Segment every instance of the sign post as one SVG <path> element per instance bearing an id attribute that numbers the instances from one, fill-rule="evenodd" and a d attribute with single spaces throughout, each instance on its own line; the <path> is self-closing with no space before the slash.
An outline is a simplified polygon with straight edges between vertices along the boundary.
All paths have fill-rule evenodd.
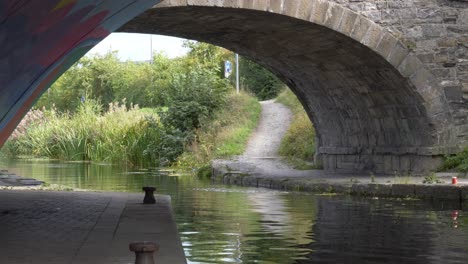
<path id="1" fill-rule="evenodd" d="M 239 56 L 236 52 L 236 92 L 239 93 L 239 75 L 240 77 L 239 68 Z"/>

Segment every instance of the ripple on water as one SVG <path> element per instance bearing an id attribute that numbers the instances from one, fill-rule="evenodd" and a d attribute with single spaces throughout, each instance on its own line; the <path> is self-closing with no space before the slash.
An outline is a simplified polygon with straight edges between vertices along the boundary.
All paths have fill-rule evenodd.
<path id="1" fill-rule="evenodd" d="M 10 161 L 0 160 L 0 167 L 10 170 L 18 174 L 44 181 L 83 189 L 112 190 L 140 192 L 143 185 L 157 186 L 159 193 L 171 195 L 175 214 L 181 238 L 189 263 L 346 263 L 467 263 L 468 255 L 468 221 L 465 210 L 457 210 L 459 205 L 452 205 L 445 202 L 431 202 L 379 199 L 379 200 L 351 198 L 342 196 L 328 197 L 251 188 L 245 188 L 214 185 L 208 180 L 202 180 L 192 177 L 158 174 L 151 170 L 147 173 L 135 170 L 136 174 L 114 167 L 44 161 Z"/>

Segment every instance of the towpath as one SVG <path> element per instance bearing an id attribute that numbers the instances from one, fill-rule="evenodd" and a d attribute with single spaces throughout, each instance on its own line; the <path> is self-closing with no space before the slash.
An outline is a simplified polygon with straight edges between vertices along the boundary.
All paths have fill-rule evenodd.
<path id="1" fill-rule="evenodd" d="M 243 155 L 235 157 L 231 160 L 218 160 L 214 162 L 215 167 L 219 165 L 228 167 L 232 170 L 255 175 L 269 177 L 279 177 L 283 176 L 294 177 L 298 177 L 319 176 L 324 174 L 319 170 L 296 170 L 286 163 L 283 158 L 278 155 L 278 152 L 282 139 L 285 135 L 292 121 L 293 115 L 290 109 L 282 104 L 271 100 L 261 102 L 262 112 L 258 126 L 251 136 L 245 151 Z"/>
<path id="2" fill-rule="evenodd" d="M 402 197 L 418 197 L 422 198 L 463 200 L 468 199 L 468 180 L 463 178 L 458 180 L 458 185 L 451 185 L 451 176 L 464 176 L 457 173 L 438 173 L 437 175 L 443 184 L 428 185 L 423 183 L 424 177 L 390 175 L 392 176 L 375 176 L 364 173 L 342 174 L 326 172 L 322 170 L 297 170 L 288 165 L 277 153 L 282 139 L 290 125 L 292 118 L 292 112 L 285 106 L 272 100 L 262 102 L 262 113 L 258 126 L 249 140 L 246 150 L 243 155 L 226 160 L 216 160 L 212 163 L 214 179 L 223 183 L 247 186 L 252 186 L 288 190 L 298 190 L 316 192 L 326 192 L 353 193 L 361 195 Z"/>

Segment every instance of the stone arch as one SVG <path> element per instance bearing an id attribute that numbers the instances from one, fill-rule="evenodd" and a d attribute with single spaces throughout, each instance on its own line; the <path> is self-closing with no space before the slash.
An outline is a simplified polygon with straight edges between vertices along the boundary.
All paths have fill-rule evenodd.
<path id="1" fill-rule="evenodd" d="M 162 2 L 125 25 L 120 31 L 171 35 L 205 41 L 233 50 L 258 62 L 272 71 L 291 87 L 305 107 L 317 130 L 319 142 L 318 151 L 326 169 L 337 171 L 371 170 L 376 172 L 417 171 L 434 168 L 438 163 L 433 158 L 445 151 L 440 146 L 445 142 L 450 115 L 444 96 L 432 82 L 434 78 L 421 62 L 394 34 L 367 18 L 332 1 L 324 0 L 309 1 L 273 0 L 268 1 L 226 0 L 168 0 Z"/>

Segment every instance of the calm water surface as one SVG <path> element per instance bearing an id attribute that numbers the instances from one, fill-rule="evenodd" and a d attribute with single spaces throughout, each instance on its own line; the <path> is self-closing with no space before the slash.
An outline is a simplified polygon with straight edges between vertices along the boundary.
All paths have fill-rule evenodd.
<path id="1" fill-rule="evenodd" d="M 0 168 L 6 168 L 20 175 L 76 188 L 115 191 L 140 192 L 142 185 L 153 185 L 158 187 L 158 192 L 171 195 L 178 226 L 189 263 L 388 263 L 468 263 L 468 212 L 461 210 L 460 205 L 443 202 L 402 201 L 385 199 L 361 199 L 339 196 L 332 197 L 250 188 L 233 187 L 214 185 L 209 181 L 190 176 L 179 176 L 153 171 L 135 171 L 109 166 L 34 160 L 0 160 Z"/>

